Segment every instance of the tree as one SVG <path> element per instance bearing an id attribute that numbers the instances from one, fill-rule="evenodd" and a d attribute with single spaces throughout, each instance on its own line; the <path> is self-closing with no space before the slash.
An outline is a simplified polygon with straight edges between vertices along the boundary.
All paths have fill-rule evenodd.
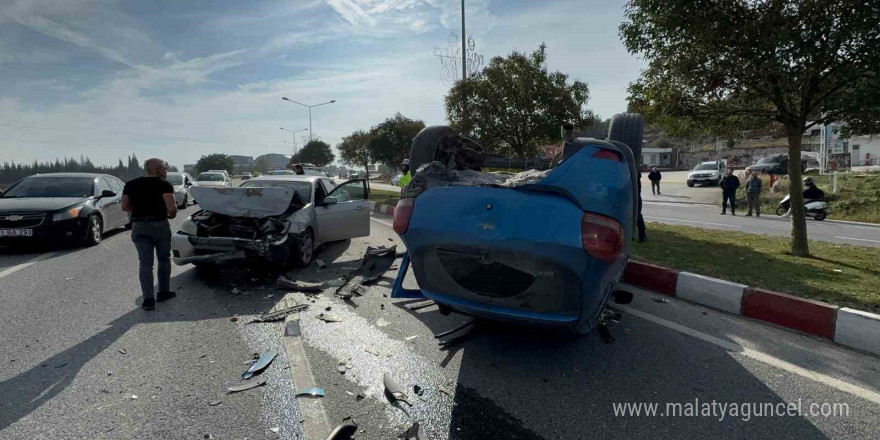
<path id="1" fill-rule="evenodd" d="M 626 7 L 626 21 L 620 25 L 621 38 L 629 51 L 642 56 L 649 63 L 639 80 L 630 85 L 630 100 L 658 115 L 686 124 L 704 124 L 711 127 L 767 125 L 775 123 L 783 127 L 788 139 L 789 171 L 791 182 L 792 222 L 792 255 L 809 256 L 801 177 L 801 143 L 803 133 L 811 127 L 836 121 L 845 121 L 854 132 L 878 132 L 880 125 L 880 2 L 859 0 L 778 0 L 756 1 L 734 0 L 631 0 Z"/>
<path id="2" fill-rule="evenodd" d="M 506 57 L 494 57 L 482 72 L 472 75 L 467 80 L 456 83 L 445 99 L 447 118 L 461 133 L 470 133 L 490 152 L 526 157 L 537 154 L 541 144 L 559 139 L 561 125 L 565 122 L 570 122 L 578 127 L 585 127 L 593 118 L 592 113 L 584 108 L 589 96 L 587 83 L 578 81 L 568 84 L 568 75 L 560 72 L 548 72 L 546 65 L 546 45 L 542 43 L 538 50 L 529 55 L 515 51 Z"/>
<path id="3" fill-rule="evenodd" d="M 372 161 L 370 145 L 372 137 L 371 134 L 362 130 L 357 130 L 350 135 L 343 138 L 341 143 L 337 145 L 342 161 L 349 165 L 365 166 L 366 171 L 366 176 L 369 180 L 369 165 Z"/>
<path id="4" fill-rule="evenodd" d="M 254 163 L 254 169 L 261 173 L 268 171 L 272 169 L 272 164 L 269 158 L 266 155 L 257 157 Z"/>
<path id="5" fill-rule="evenodd" d="M 302 163 L 312 163 L 319 167 L 322 167 L 330 163 L 332 163 L 335 158 L 330 145 L 325 142 L 315 139 L 316 140 L 309 141 L 299 152 L 297 156 Z"/>
<path id="6" fill-rule="evenodd" d="M 196 163 L 196 168 L 197 172 L 205 172 L 211 170 L 226 170 L 229 174 L 233 174 L 234 161 L 232 157 L 224 154 L 215 153 L 206 156 L 202 156 Z"/>
<path id="7" fill-rule="evenodd" d="M 405 158 L 409 157 L 411 147 L 413 139 L 425 126 L 424 121 L 407 118 L 398 112 L 394 117 L 387 119 L 371 129 L 372 140 L 370 146 L 372 160 L 397 168 Z"/>

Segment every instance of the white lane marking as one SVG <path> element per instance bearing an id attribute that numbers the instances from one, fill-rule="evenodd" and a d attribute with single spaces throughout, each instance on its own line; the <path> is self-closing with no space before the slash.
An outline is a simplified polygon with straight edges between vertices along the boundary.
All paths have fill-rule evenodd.
<path id="1" fill-rule="evenodd" d="M 863 239 L 859 238 L 850 237 L 838 236 L 834 236 L 834 238 L 852 240 L 863 241 L 876 243 L 880 243 L 880 240 Z"/>
<path id="2" fill-rule="evenodd" d="M 16 272 L 36 263 L 43 260 L 50 258 L 58 253 L 57 251 L 53 251 L 45 254 L 40 255 L 29 260 L 23 263 L 11 267 L 0 272 L 0 279 L 1 279 Z"/>
<path id="3" fill-rule="evenodd" d="M 682 222 L 700 224 L 710 225 L 721 226 L 736 228 L 741 228 L 742 226 L 735 225 L 714 223 L 708 222 L 694 221 L 679 219 L 668 218 L 648 216 L 644 216 L 645 219 L 652 219 Z"/>
<path id="4" fill-rule="evenodd" d="M 393 225 L 390 223 L 386 221 L 380 220 L 373 217 L 369 217 L 372 218 L 370 219 L 384 225 L 388 226 L 393 228 Z"/>
<path id="5" fill-rule="evenodd" d="M 841 391 L 846 392 L 874 403 L 880 405 L 880 393 L 865 389 L 830 376 L 810 370 L 771 356 L 701 332 L 623 305 L 614 305 L 614 308 L 622 310 L 632 315 L 677 331 L 720 347 L 732 353 L 736 353 L 817 382 L 821 383 Z"/>

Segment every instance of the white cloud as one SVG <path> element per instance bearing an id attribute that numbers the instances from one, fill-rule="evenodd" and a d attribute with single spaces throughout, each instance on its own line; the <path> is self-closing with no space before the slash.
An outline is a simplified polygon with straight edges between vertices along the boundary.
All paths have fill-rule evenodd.
<path id="1" fill-rule="evenodd" d="M 377 22 L 372 17 L 361 8 L 359 4 L 352 0 L 326 0 L 327 4 L 331 7 L 347 21 L 353 25 L 360 25 L 365 24 L 373 27 Z"/>

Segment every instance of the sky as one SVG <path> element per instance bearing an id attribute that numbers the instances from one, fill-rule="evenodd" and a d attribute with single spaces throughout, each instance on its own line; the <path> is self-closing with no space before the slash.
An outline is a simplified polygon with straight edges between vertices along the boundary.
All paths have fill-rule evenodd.
<path id="1" fill-rule="evenodd" d="M 444 97 L 449 88 L 441 80 L 441 66 L 434 49 L 445 49 L 450 32 L 460 33 L 460 0 L 64 0 L 4 0 L 0 6 L 0 161 L 30 162 L 85 155 L 95 163 L 111 165 L 133 153 L 139 158 L 160 157 L 177 166 L 193 163 L 204 154 L 219 153 L 255 156 L 267 153 L 291 154 L 291 134 L 280 129 L 298 130 L 309 127 L 309 110 L 281 99 L 285 96 L 307 105 L 335 101 L 312 109 L 312 134 L 333 145 L 355 130 L 366 130 L 398 112 L 431 125 L 445 124 Z M 619 39 L 617 29 L 623 17 L 624 0 L 466 0 L 466 29 L 486 62 L 515 50 L 532 52 L 543 42 L 547 43 L 548 68 L 568 73 L 571 79 L 587 82 L 591 91 L 587 107 L 604 118 L 626 110 L 626 85 L 637 78 L 645 62 L 626 52 Z"/>

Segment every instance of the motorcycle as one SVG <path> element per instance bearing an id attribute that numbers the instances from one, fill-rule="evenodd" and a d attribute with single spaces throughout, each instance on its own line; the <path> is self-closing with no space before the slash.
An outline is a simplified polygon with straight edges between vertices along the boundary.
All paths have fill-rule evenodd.
<path id="1" fill-rule="evenodd" d="M 818 221 L 821 221 L 825 219 L 830 209 L 824 201 L 820 200 L 805 200 L 805 205 L 806 215 Z M 775 213 L 779 216 L 782 216 L 787 213 L 790 207 L 790 195 L 786 195 L 779 203 Z"/>

